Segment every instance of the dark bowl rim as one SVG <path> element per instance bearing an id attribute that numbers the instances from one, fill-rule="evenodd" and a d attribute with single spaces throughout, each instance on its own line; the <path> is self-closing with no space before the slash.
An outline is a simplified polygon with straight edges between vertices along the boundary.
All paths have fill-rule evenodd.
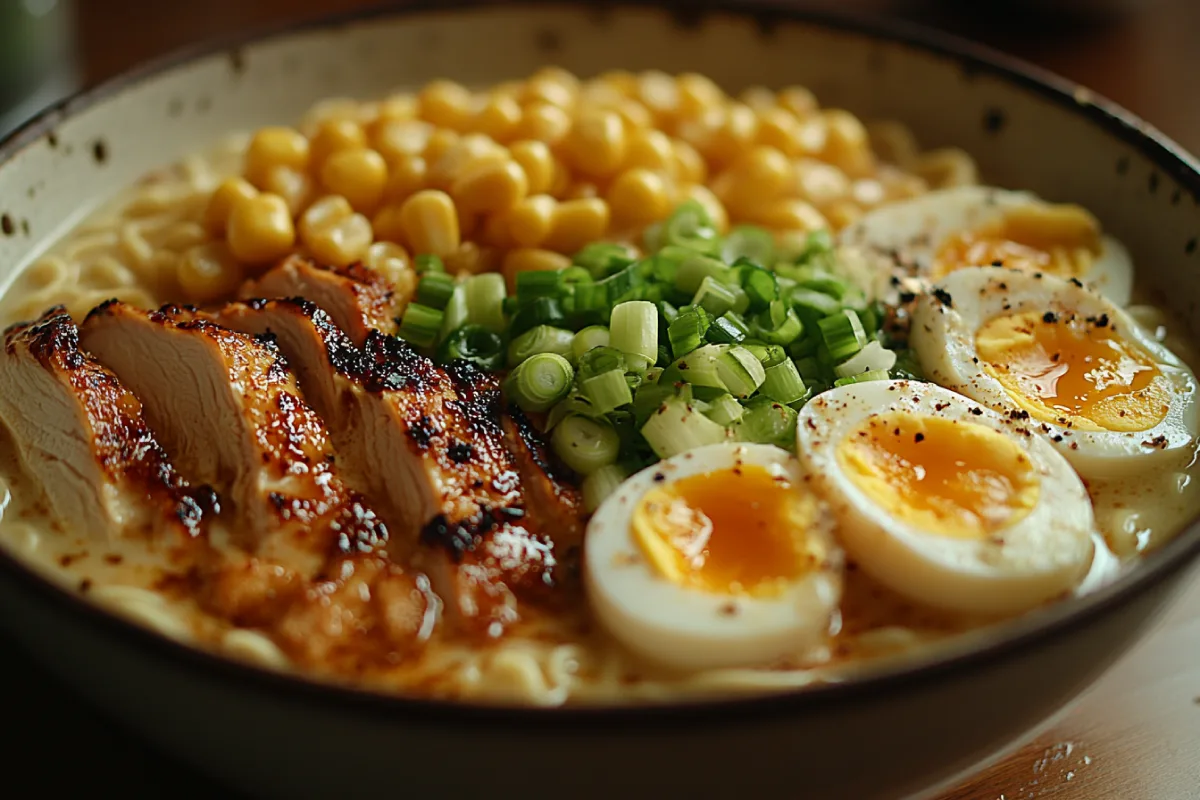
<path id="1" fill-rule="evenodd" d="M 982 669 L 1048 643 L 1066 628 L 1089 624 L 1178 574 L 1200 556 L 1200 520 L 1193 519 L 1178 535 L 1121 578 L 1087 597 L 1069 600 L 1009 624 L 995 639 L 951 655 L 857 676 L 848 680 L 759 696 L 640 705 L 543 707 L 481 704 L 390 695 L 261 668 L 173 640 L 123 618 L 49 580 L 0 547 L 0 572 L 44 600 L 123 639 L 143 653 L 179 667 L 202 671 L 209 677 L 273 693 L 276 699 L 318 703 L 395 722 L 446 725 L 486 722 L 541 732 L 630 728 L 688 730 L 698 722 L 728 724 L 781 719 L 834 704 L 866 701 L 891 691 L 903 691 L 942 679 L 951 673 Z M 1017 85 L 1086 117 L 1108 133 L 1114 134 L 1173 178 L 1200 203 L 1200 164 L 1176 143 L 1123 108 L 1074 83 L 1021 60 L 946 33 L 876 15 L 806 8 L 775 0 L 702 0 L 671 8 L 665 0 L 606 0 L 591 11 L 598 16 L 618 8 L 651 9 L 674 15 L 679 26 L 695 25 L 710 13 L 753 19 L 765 36 L 779 23 L 808 24 L 923 51 L 956 63 L 966 75 L 987 74 Z M 187 47 L 148 62 L 50 107 L 0 141 L 0 168 L 30 144 L 52 133 L 56 124 L 108 98 L 163 73 L 224 52 L 237 62 L 243 47 L 308 32 L 351 26 L 381 18 L 476 10 L 581 6 L 571 0 L 526 0 L 502 5 L 486 0 L 409 0 L 323 17 L 256 29 Z"/>

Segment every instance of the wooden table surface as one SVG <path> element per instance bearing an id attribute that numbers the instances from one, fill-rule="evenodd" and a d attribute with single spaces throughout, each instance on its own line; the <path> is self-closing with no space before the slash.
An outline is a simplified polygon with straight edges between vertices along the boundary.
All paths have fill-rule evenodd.
<path id="1" fill-rule="evenodd" d="M 1197 573 L 1186 592 L 1155 631 L 1087 693 L 1049 732 L 938 800 L 1197 800 L 1200 796 L 1200 577 Z M 956 32 L 1027 59 L 1080 82 L 1130 108 L 1194 152 L 1200 152 L 1200 100 L 1195 95 L 1195 76 L 1200 74 L 1200 0 L 1146 0 L 1134 14 L 1105 22 L 1034 18 L 1013 9 L 1023 5 L 999 0 L 975 3 L 842 0 L 836 6 L 882 10 Z M 88 83 L 106 78 L 143 59 L 183 44 L 251 25 L 374 4 L 368 0 L 209 0 L 181 3 L 140 0 L 78 1 L 82 67 Z M 14 667 L 25 685 L 19 694 L 0 695 L 8 725 L 29 733 L 23 743 L 7 753 L 10 765 L 44 760 L 45 742 L 53 737 L 69 750 L 87 749 L 89 740 L 103 738 L 117 758 L 96 759 L 87 769 L 86 783 L 69 770 L 38 769 L 41 795 L 70 796 L 121 786 L 131 796 L 209 797 L 228 794 L 193 776 L 182 778 L 189 790 L 180 794 L 182 770 L 162 762 L 85 710 L 72 711 L 70 720 L 44 713 L 47 707 L 64 707 L 58 686 L 38 676 L 38 670 L 16 655 Z"/>

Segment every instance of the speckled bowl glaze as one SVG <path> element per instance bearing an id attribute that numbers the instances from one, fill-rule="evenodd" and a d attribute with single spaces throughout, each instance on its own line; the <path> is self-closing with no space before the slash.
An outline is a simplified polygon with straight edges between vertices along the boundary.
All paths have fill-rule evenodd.
<path id="1" fill-rule="evenodd" d="M 51 669 L 147 739 L 234 786 L 266 798 L 375 797 L 434 790 L 442 796 L 645 796 L 658 787 L 672 796 L 797 796 L 827 799 L 923 796 L 1023 739 L 1077 695 L 1140 638 L 1185 579 L 1200 548 L 1200 525 L 1194 524 L 1114 585 L 1082 600 L 1063 603 L 937 660 L 840 684 L 759 699 L 648 708 L 550 710 L 471 707 L 394 698 L 319 685 L 234 664 L 170 642 L 98 610 L 0 555 L 0 619 Z M 431 3 L 258 36 L 148 67 L 52 110 L 0 146 L 0 277 L 4 282 L 90 207 L 147 171 L 236 129 L 294 120 L 317 98 L 334 95 L 368 96 L 439 77 L 486 85 L 554 62 L 584 75 L 615 67 L 701 71 L 734 90 L 750 83 L 809 85 L 823 101 L 869 116 L 909 121 L 925 146 L 958 145 L 977 156 L 987 181 L 1086 203 L 1135 254 L 1145 288 L 1194 325 L 1200 297 L 1200 165 L 1148 126 L 1077 87 L 955 41 L 893 25 L 826 17 L 732 1 L 682 12 L 608 2 L 597 8 L 557 4 L 483 6 Z"/>

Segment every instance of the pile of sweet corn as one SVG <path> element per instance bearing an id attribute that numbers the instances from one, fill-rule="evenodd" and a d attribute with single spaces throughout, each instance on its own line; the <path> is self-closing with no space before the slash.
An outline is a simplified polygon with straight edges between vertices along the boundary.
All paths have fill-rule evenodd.
<path id="1" fill-rule="evenodd" d="M 511 282 L 518 271 L 561 268 L 584 244 L 601 239 L 635 242 L 645 226 L 665 218 L 685 199 L 699 200 L 722 231 L 739 222 L 764 226 L 782 236 L 824 227 L 839 229 L 876 204 L 926 191 L 926 180 L 876 157 L 865 126 L 848 111 L 820 108 L 809 90 L 752 88 L 732 98 L 704 75 L 612 72 L 585 82 L 558 68 L 545 68 L 529 78 L 477 92 L 445 80 L 377 102 L 327 101 L 314 108 L 300 128 L 268 127 L 254 132 L 246 150 L 242 176 L 226 180 L 212 193 L 204 223 L 217 241 L 180 264 L 180 284 L 194 299 L 214 298 L 233 290 L 245 274 L 298 250 L 334 266 L 361 261 L 411 288 L 410 256 L 429 252 L 443 258 L 452 271 L 502 270 Z"/>

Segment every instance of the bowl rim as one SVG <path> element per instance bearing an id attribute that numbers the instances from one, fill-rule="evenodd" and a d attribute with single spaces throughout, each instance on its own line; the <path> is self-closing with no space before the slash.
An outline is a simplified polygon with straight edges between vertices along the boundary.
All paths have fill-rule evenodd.
<path id="1" fill-rule="evenodd" d="M 44 601 L 113 636 L 119 636 L 140 653 L 178 667 L 204 671 L 205 677 L 271 693 L 276 700 L 312 702 L 397 723 L 414 722 L 435 726 L 486 722 L 540 733 L 567 730 L 590 731 L 636 726 L 654 731 L 694 729 L 696 722 L 729 724 L 781 719 L 831 705 L 864 702 L 883 694 L 937 681 L 950 674 L 981 668 L 1050 642 L 1064 629 L 1089 624 L 1185 570 L 1200 554 L 1200 518 L 1198 514 L 1175 537 L 1114 582 L 1084 597 L 1067 600 L 1004 625 L 1002 631 L 958 652 L 869 671 L 842 681 L 750 696 L 638 704 L 545 707 L 435 699 L 393 694 L 272 670 L 166 637 L 108 610 L 46 577 L 0 546 L 0 577 L 21 585 Z M 766 36 L 778 23 L 798 23 L 834 30 L 930 53 L 956 63 L 965 75 L 987 74 L 1023 88 L 1083 116 L 1108 133 L 1116 135 L 1180 184 L 1200 206 L 1200 163 L 1170 138 L 1122 107 L 1073 82 L 1024 61 L 951 34 L 874 14 L 809 8 L 782 0 L 701 0 L 672 8 L 666 0 L 608 0 L 590 11 L 599 17 L 615 9 L 648 9 L 671 14 L 680 26 L 693 26 L 710 14 L 752 19 Z M 184 47 L 144 63 L 47 108 L 0 141 L 0 168 L 32 143 L 50 135 L 58 123 L 161 74 L 224 52 L 236 63 L 243 47 L 310 32 L 327 31 L 381 19 L 460 12 L 582 6 L 577 0 L 524 0 L 502 5 L 484 0 L 401 0 L 352 11 L 251 29 Z"/>

